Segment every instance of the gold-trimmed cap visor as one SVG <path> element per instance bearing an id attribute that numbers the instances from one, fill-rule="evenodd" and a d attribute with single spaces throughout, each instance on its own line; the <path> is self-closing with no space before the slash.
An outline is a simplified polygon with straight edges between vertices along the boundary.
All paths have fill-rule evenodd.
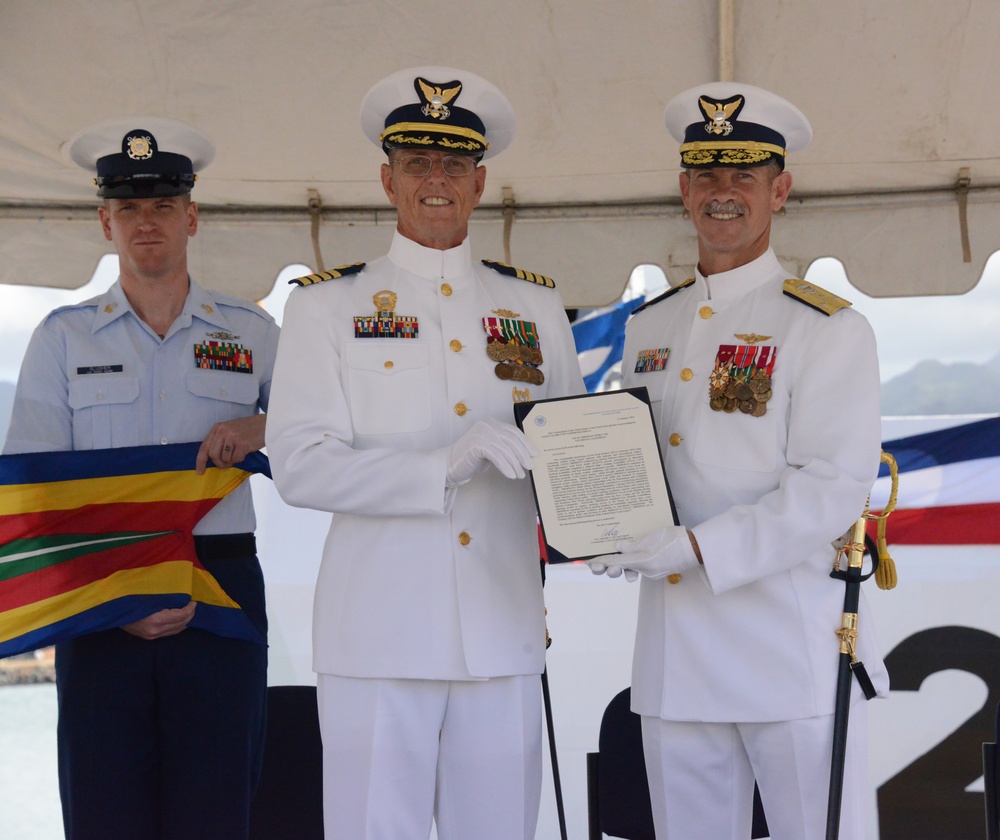
<path id="1" fill-rule="evenodd" d="M 431 123 L 425 120 L 407 120 L 403 119 L 386 126 L 379 139 L 384 149 L 396 148 L 444 150 L 454 154 L 464 154 L 482 156 L 490 147 L 483 133 L 484 129 L 454 124 Z M 407 109 L 399 109 L 390 115 L 389 119 L 395 120 L 400 116 L 407 116 L 397 112 Z M 452 114 L 460 109 L 452 109 Z M 476 119 L 480 127 L 482 123 Z"/>
<path id="2" fill-rule="evenodd" d="M 776 144 L 753 141 L 719 142 L 704 141 L 700 140 L 682 144 L 680 150 L 682 164 L 686 167 L 709 166 L 752 166 L 765 164 L 773 160 L 778 160 L 782 165 L 786 152 L 784 147 Z"/>

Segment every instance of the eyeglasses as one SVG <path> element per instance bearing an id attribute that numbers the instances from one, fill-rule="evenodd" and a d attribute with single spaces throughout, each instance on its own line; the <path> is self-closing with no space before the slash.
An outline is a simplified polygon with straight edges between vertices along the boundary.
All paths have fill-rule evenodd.
<path id="1" fill-rule="evenodd" d="M 424 155 L 413 155 L 394 159 L 389 162 L 398 165 L 400 169 L 405 175 L 419 177 L 428 175 L 432 170 L 434 159 Z M 476 161 L 474 157 L 462 155 L 446 155 L 436 159 L 440 162 L 442 170 L 447 176 L 456 177 L 468 175 L 475 169 Z"/>

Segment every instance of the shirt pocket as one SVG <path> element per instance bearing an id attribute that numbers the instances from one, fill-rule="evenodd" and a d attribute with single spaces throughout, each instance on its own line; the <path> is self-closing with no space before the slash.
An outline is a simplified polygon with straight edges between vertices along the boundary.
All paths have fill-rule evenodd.
<path id="1" fill-rule="evenodd" d="M 769 411 L 762 416 L 756 417 L 736 411 L 730 413 L 712 410 L 706 403 L 700 409 L 692 458 L 698 463 L 727 469 L 766 473 L 774 471 L 778 462 L 778 445 L 776 424 L 780 418 L 777 411 Z"/>
<path id="2" fill-rule="evenodd" d="M 347 387 L 353 428 L 355 433 L 363 435 L 378 435 L 423 432 L 431 427 L 432 417 L 430 401 L 431 388 L 428 347 L 398 340 L 364 344 L 358 343 L 348 344 L 344 351 L 348 377 Z"/>
<path id="3" fill-rule="evenodd" d="M 211 422 L 206 428 L 205 433 L 212 424 L 254 415 L 259 397 L 259 385 L 256 376 L 233 372 L 196 369 L 186 374 L 186 386 L 189 392 L 199 399 L 199 404 L 205 407 L 206 413 L 211 415 Z"/>
<path id="4" fill-rule="evenodd" d="M 141 390 L 139 380 L 133 377 L 116 374 L 112 375 L 89 375 L 70 380 L 68 387 L 68 403 L 73 412 L 73 436 L 75 449 L 97 449 L 139 445 L 139 424 L 137 400 Z"/>

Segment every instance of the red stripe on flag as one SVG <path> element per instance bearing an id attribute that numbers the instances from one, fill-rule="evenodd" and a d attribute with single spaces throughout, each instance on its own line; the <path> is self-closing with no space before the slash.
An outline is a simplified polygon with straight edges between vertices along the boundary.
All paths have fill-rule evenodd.
<path id="1" fill-rule="evenodd" d="M 57 535 L 86 533 L 93 534 L 121 531 L 156 531 L 170 529 L 192 528 L 219 500 L 214 498 L 193 501 L 166 501 L 101 504 L 88 505 L 64 511 L 44 511 L 0 516 L 0 545 L 20 539 Z"/>
<path id="2" fill-rule="evenodd" d="M 886 530 L 887 545 L 985 545 L 1000 544 L 1000 503 L 980 503 L 967 505 L 943 506 L 918 509 L 898 509 L 889 515 Z M 874 536 L 874 523 L 869 521 L 869 533 Z"/>
<path id="3" fill-rule="evenodd" d="M 186 532 L 174 532 L 157 538 L 145 540 L 135 545 L 105 548 L 41 569 L 10 579 L 0 589 L 0 612 L 12 609 L 71 591 L 107 577 L 121 570 L 155 566 L 164 561 L 188 561 L 198 568 L 202 568 L 196 557 L 193 538 Z"/>

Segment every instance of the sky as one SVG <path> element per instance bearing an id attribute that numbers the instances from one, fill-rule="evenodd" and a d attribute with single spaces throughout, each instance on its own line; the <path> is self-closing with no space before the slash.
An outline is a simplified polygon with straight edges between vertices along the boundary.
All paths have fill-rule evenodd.
<path id="1" fill-rule="evenodd" d="M 878 341 L 881 377 L 884 382 L 907 371 L 920 361 L 934 359 L 946 363 L 963 362 L 984 363 L 1000 353 L 1000 257 L 1000 251 L 991 257 L 977 286 L 963 295 L 902 298 L 871 298 L 850 285 L 838 260 L 831 258 L 818 259 L 807 272 L 806 279 L 850 301 L 872 323 Z M 34 327 L 51 309 L 98 295 L 114 283 L 117 273 L 117 257 L 109 255 L 103 258 L 89 283 L 76 290 L 52 289 L 30 286 L 0 285 L 0 381 L 15 382 L 23 353 Z M 271 293 L 261 303 L 280 323 L 285 301 L 290 290 L 287 280 L 312 271 L 304 265 L 289 265 L 278 275 Z M 662 273 L 656 267 L 651 271 L 635 270 L 632 286 L 645 285 L 648 294 L 656 294 L 665 284 Z"/>

